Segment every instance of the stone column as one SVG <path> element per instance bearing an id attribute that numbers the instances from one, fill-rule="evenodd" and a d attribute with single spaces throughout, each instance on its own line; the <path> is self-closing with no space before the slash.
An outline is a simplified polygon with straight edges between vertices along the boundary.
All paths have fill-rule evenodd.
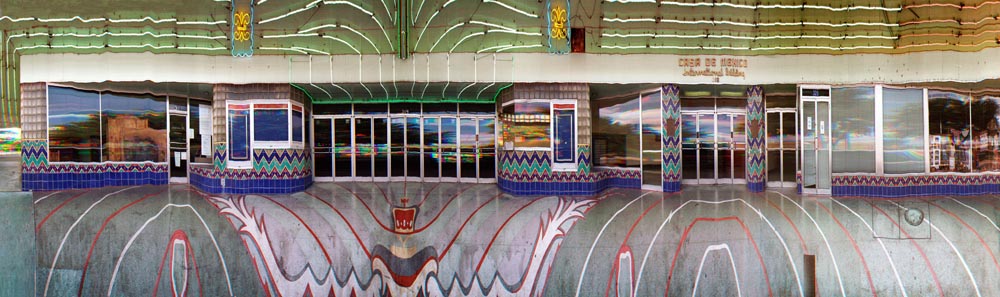
<path id="1" fill-rule="evenodd" d="M 746 139 L 747 143 L 746 154 L 746 180 L 748 189 L 752 192 L 763 192 L 766 186 L 766 155 L 764 150 L 766 145 L 766 132 L 764 118 L 765 113 L 763 99 L 763 89 L 759 86 L 753 86 L 747 89 Z"/>

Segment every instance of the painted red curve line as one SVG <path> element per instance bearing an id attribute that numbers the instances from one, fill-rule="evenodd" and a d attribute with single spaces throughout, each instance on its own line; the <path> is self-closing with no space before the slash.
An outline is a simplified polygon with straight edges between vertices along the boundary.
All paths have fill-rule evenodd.
<path id="1" fill-rule="evenodd" d="M 153 196 L 160 195 L 170 190 L 168 188 L 166 191 L 162 191 L 158 193 L 146 195 L 118 209 L 106 218 L 96 233 L 88 251 L 85 262 L 82 269 L 81 279 L 78 290 L 78 296 L 82 296 L 82 292 L 84 285 L 91 257 L 98 241 L 103 232 L 111 220 L 125 210 Z"/>
<path id="2" fill-rule="evenodd" d="M 995 266 L 1000 273 L 1000 264 L 992 251 L 990 247 L 976 230 L 969 225 L 965 221 L 955 214 L 948 210 L 930 201 L 925 201 L 928 203 L 935 206 L 954 218 L 967 229 L 971 231 L 989 254 L 992 259 Z"/>
<path id="3" fill-rule="evenodd" d="M 931 273 L 933 279 L 941 297 L 945 296 L 938 277 L 937 274 L 928 258 L 923 250 L 899 224 L 890 216 L 883 210 L 879 207 L 869 201 L 865 201 L 884 216 L 891 222 L 907 237 L 909 242 L 915 247 L 923 259 Z"/>
<path id="4" fill-rule="evenodd" d="M 473 211 L 465 220 L 460 227 L 455 233 L 449 243 L 438 257 L 439 259 L 444 257 L 453 245 L 458 237 L 462 232 L 469 221 L 484 207 L 489 204 L 489 202 L 496 199 L 502 195 L 502 193 L 490 198 L 482 204 Z"/>
<path id="5" fill-rule="evenodd" d="M 845 234 L 851 243 L 854 249 L 860 258 L 870 287 L 872 295 L 877 297 L 878 295 L 876 291 L 872 280 L 870 271 L 865 258 L 858 246 L 857 243 L 853 237 L 848 231 L 839 219 L 833 214 L 831 210 L 821 203 L 815 203 L 818 205 L 827 213 L 831 216 L 831 217 Z"/>
<path id="6" fill-rule="evenodd" d="M 782 216 L 791 226 L 800 242 L 802 248 L 806 254 L 810 254 L 808 248 L 800 232 L 796 225 L 787 215 L 781 208 L 771 201 L 765 197 L 764 200 L 771 206 L 775 209 L 779 211 Z"/>
<path id="7" fill-rule="evenodd" d="M 389 199 L 387 193 L 375 182 L 370 183 L 375 186 L 381 193 L 383 197 L 387 204 L 392 205 L 392 203 Z"/>
<path id="8" fill-rule="evenodd" d="M 385 231 L 395 234 L 410 234 L 419 233 L 426 229 L 439 219 L 440 216 L 455 199 L 471 187 L 464 188 L 459 191 L 450 197 L 448 201 L 429 222 L 409 233 L 398 232 L 393 228 L 391 228 L 383 223 L 370 207 L 360 196 L 344 187 L 340 186 L 352 194 L 368 211 L 377 224 Z M 334 206 L 316 195 L 308 191 L 304 191 L 304 193 L 317 199 L 332 208 L 334 208 Z"/>
<path id="9" fill-rule="evenodd" d="M 529 206 L 533 204 L 540 199 L 532 200 L 519 208 L 508 216 L 493 235 L 490 241 L 483 252 L 480 260 L 476 266 L 474 271 L 478 272 L 484 262 L 486 257 L 495 241 L 508 223 L 518 214 L 523 210 Z M 532 250 L 536 247 L 538 243 L 536 239 L 535 245 Z M 442 253 L 441 258 L 445 257 Z M 530 260 L 528 265 L 530 268 Z"/>
<path id="10" fill-rule="evenodd" d="M 753 247 L 763 270 L 769 293 L 768 296 L 773 296 L 773 294 L 766 267 L 757 245 L 752 235 L 742 220 L 734 216 L 728 216 L 730 217 L 712 218 L 703 217 L 695 218 L 685 229 L 683 233 L 673 257 L 668 274 L 665 296 L 669 296 L 669 290 L 671 283 L 672 273 L 681 250 L 689 233 L 694 226 L 701 221 L 714 222 L 733 220 L 737 222 L 744 231 Z"/>
<path id="11" fill-rule="evenodd" d="M 619 248 L 619 253 L 626 248 L 629 239 L 635 228 L 638 224 L 652 209 L 664 201 L 664 200 L 671 195 L 661 195 L 661 199 L 658 201 L 652 204 L 638 216 L 630 227 Z M 614 259 L 613 269 L 609 273 L 605 292 L 605 296 L 610 296 L 610 289 L 612 281 L 614 274 L 617 270 L 618 260 Z"/>
<path id="12" fill-rule="evenodd" d="M 85 190 L 65 200 L 47 214 L 37 225 L 35 230 L 36 234 L 37 234 L 42 226 L 54 213 L 58 211 L 68 203 L 85 194 L 92 192 L 92 190 Z"/>
<path id="13" fill-rule="evenodd" d="M 278 202 L 271 197 L 263 195 L 260 196 L 270 201 L 285 210 L 290 214 L 296 218 L 306 229 L 311 235 L 319 247 L 327 261 L 328 265 L 332 265 L 333 264 L 330 256 L 326 248 L 313 230 L 306 221 L 301 218 L 297 213 L 287 207 L 283 204 Z M 359 242 L 359 244 L 364 244 Z M 260 215 L 263 217 L 263 214 Z"/>
<path id="14" fill-rule="evenodd" d="M 371 259 L 371 254 L 358 234 L 356 230 L 350 222 L 341 212 L 330 204 L 324 201 L 318 197 L 310 193 L 306 192 L 306 194 L 324 202 L 324 204 L 327 204 L 331 210 L 332 210 L 341 218 L 351 231 L 362 248 L 367 258 Z"/>
<path id="15" fill-rule="evenodd" d="M 415 206 L 418 206 L 423 204 L 428 198 L 434 189 L 435 189 L 442 183 L 435 183 L 425 194 L 423 198 L 419 203 L 415 204 Z"/>
<path id="16" fill-rule="evenodd" d="M 195 269 L 196 278 L 199 285 L 199 296 L 204 296 L 203 287 L 200 277 L 199 267 L 192 247 L 190 241 L 185 233 L 181 229 L 176 229 L 169 240 L 170 243 L 165 250 L 160 262 L 160 264 L 152 293 L 152 296 L 157 296 L 158 286 L 160 282 L 166 257 L 169 251 L 172 260 L 174 255 L 172 246 L 177 238 L 182 238 L 185 243 L 184 257 L 190 257 Z M 173 292 L 175 297 L 177 292 Z"/>

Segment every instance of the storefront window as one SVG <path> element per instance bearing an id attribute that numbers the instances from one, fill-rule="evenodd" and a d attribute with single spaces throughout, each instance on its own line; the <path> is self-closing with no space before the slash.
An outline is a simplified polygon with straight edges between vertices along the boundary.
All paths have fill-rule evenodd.
<path id="1" fill-rule="evenodd" d="M 970 121 L 970 96 L 960 93 L 929 90 L 928 95 L 930 151 L 930 166 L 931 172 L 970 172 L 972 164 L 970 140 L 971 140 Z"/>
<path id="2" fill-rule="evenodd" d="M 899 89 L 883 88 L 883 148 L 884 174 L 924 173 L 924 146 L 923 89 Z"/>
<path id="3" fill-rule="evenodd" d="M 49 150 L 49 161 L 54 162 L 101 162 L 101 139 L 100 96 L 98 92 L 77 90 L 70 88 L 49 86 L 48 90 Z"/>
<path id="4" fill-rule="evenodd" d="M 167 149 L 166 120 L 166 98 L 149 95 L 136 95 L 105 92 L 101 95 L 103 123 L 104 155 L 104 161 L 141 161 L 166 162 Z"/>
<path id="5" fill-rule="evenodd" d="M 597 111 L 593 123 L 593 151 L 595 166 L 633 167 L 638 168 L 640 164 L 640 136 L 641 132 L 640 113 L 640 100 L 639 96 L 621 98 L 596 100 L 594 106 Z"/>
<path id="6" fill-rule="evenodd" d="M 1000 96 L 996 95 L 983 95 L 975 97 L 972 107 L 972 122 L 973 132 L 972 142 L 975 170 L 979 172 L 994 171 L 1000 171 L 1000 122 Z"/>
<path id="7" fill-rule="evenodd" d="M 832 173 L 876 173 L 875 150 L 875 87 L 844 87 L 832 89 L 831 119 L 832 125 L 830 139 L 833 152 L 832 159 Z M 816 123 L 823 127 L 824 123 Z"/>

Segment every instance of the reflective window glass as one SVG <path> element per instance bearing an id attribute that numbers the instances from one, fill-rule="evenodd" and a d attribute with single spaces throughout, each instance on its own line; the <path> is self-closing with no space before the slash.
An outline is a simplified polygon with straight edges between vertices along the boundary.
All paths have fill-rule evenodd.
<path id="1" fill-rule="evenodd" d="M 595 100 L 596 117 L 593 121 L 593 151 L 595 165 L 600 166 L 631 167 L 639 167 L 640 151 L 640 100 L 637 96 L 623 98 Z"/>
<path id="2" fill-rule="evenodd" d="M 1000 95 L 980 95 L 975 98 L 972 107 L 972 120 L 973 134 L 972 141 L 975 170 L 979 172 L 996 171 L 1000 171 Z"/>
<path id="3" fill-rule="evenodd" d="M 140 95 L 105 92 L 101 95 L 104 137 L 104 161 L 141 161 L 166 162 L 167 149 L 166 120 L 166 98 L 149 95 Z M 186 105 L 181 105 L 179 109 L 186 112 Z M 185 127 L 183 120 L 179 127 Z"/>
<path id="4" fill-rule="evenodd" d="M 930 162 L 931 172 L 971 172 L 972 158 L 970 140 L 971 140 L 970 121 L 970 107 L 971 99 L 968 94 L 952 92 L 929 90 L 928 95 Z"/>
<path id="5" fill-rule="evenodd" d="M 841 87 L 832 89 L 831 118 L 832 126 L 825 123 L 813 123 L 821 131 L 814 131 L 820 134 L 829 133 L 833 152 L 832 159 L 832 173 L 875 173 L 875 118 L 874 105 L 875 93 L 874 87 Z M 829 126 L 832 131 L 823 131 Z M 812 119 L 817 122 L 823 119 Z"/>
<path id="6" fill-rule="evenodd" d="M 550 145 L 550 109 L 549 102 L 516 102 L 514 109 L 512 134 L 514 141 L 514 146 L 524 148 L 548 148 Z"/>
<path id="7" fill-rule="evenodd" d="M 260 109 L 259 107 L 254 110 L 254 141 L 288 141 L 288 109 Z"/>
<path id="8" fill-rule="evenodd" d="M 101 162 L 101 139 L 100 96 L 98 92 L 77 90 L 70 88 L 50 86 L 48 90 L 49 150 L 49 162 Z"/>
<path id="9" fill-rule="evenodd" d="M 884 173 L 889 174 L 914 173 L 924 173 L 924 130 L 923 109 L 923 89 L 899 89 L 883 88 L 883 151 Z"/>

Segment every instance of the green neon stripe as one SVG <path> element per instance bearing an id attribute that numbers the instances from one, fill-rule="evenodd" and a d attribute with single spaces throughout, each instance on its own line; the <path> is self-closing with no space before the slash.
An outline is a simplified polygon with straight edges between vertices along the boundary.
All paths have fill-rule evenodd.
<path id="1" fill-rule="evenodd" d="M 508 84 L 499 88 L 496 92 L 493 98 L 493 102 L 497 102 L 497 100 L 501 92 L 506 89 L 514 85 L 511 83 L 509 84 Z"/>
<path id="2" fill-rule="evenodd" d="M 315 100 L 311 94 L 304 89 L 304 88 L 293 83 L 290 83 L 291 86 L 301 91 L 306 94 L 306 95 L 309 99 L 311 103 L 315 103 Z"/>

